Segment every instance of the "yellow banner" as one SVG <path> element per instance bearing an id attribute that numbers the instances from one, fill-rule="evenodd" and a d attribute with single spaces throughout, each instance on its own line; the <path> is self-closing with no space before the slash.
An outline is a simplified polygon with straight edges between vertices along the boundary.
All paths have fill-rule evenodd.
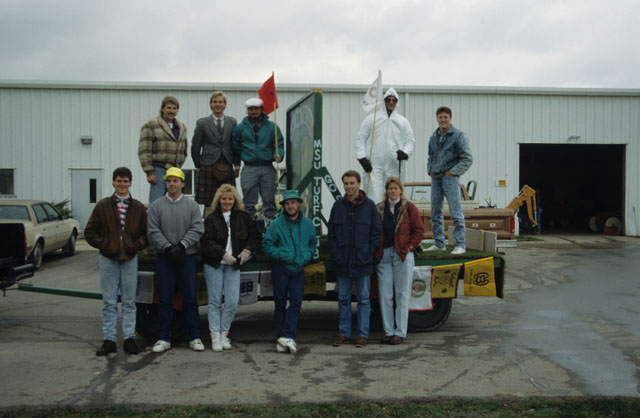
<path id="1" fill-rule="evenodd" d="M 459 264 L 454 264 L 438 266 L 433 266 L 433 272 L 431 288 L 431 293 L 433 298 L 455 298 L 457 294 L 457 286 L 460 276 L 460 272 L 462 264 L 458 263 Z"/>
<path id="2" fill-rule="evenodd" d="M 307 265 L 304 269 L 305 281 L 304 294 L 306 295 L 311 294 L 323 296 L 326 296 L 326 269 L 324 263 L 318 263 Z"/>
<path id="3" fill-rule="evenodd" d="M 464 296 L 497 296 L 494 269 L 493 257 L 489 257 L 465 263 L 464 266 Z"/>

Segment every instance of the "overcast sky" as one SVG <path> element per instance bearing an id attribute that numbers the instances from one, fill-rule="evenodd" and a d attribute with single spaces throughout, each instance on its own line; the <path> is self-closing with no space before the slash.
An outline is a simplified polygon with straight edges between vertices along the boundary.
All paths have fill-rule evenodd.
<path id="1" fill-rule="evenodd" d="M 144 81 L 220 83 L 224 82 L 261 83 L 275 70 L 277 83 L 336 84 L 370 84 L 381 69 L 385 85 L 428 85 L 640 88 L 640 0 L 475 0 L 331 0 L 227 1 L 105 0 L 0 0 L 0 80 Z"/>

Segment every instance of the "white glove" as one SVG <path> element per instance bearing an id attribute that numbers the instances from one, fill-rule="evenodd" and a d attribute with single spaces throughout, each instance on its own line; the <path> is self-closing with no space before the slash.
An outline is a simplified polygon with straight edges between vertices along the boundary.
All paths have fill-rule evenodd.
<path id="1" fill-rule="evenodd" d="M 240 264 L 241 265 L 245 264 L 250 258 L 251 256 L 251 252 L 247 249 L 246 248 L 242 250 L 238 257 Z"/>
<path id="2" fill-rule="evenodd" d="M 226 264 L 231 265 L 235 264 L 236 260 L 237 259 L 230 254 L 226 252 L 225 253 L 222 259 Z"/>

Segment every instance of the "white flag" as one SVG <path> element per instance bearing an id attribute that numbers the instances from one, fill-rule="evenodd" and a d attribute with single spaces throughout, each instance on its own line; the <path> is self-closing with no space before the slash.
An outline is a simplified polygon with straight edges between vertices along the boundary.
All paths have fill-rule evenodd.
<path id="1" fill-rule="evenodd" d="M 365 94 L 363 98 L 362 104 L 364 112 L 368 114 L 381 109 L 383 101 L 382 82 L 381 71 L 379 70 L 377 79 L 373 83 L 369 88 Z"/>
<path id="2" fill-rule="evenodd" d="M 432 266 L 416 266 L 414 269 L 413 279 L 412 284 L 411 297 L 409 301 L 409 311 L 424 311 L 433 310 L 433 305 L 431 291 Z"/>

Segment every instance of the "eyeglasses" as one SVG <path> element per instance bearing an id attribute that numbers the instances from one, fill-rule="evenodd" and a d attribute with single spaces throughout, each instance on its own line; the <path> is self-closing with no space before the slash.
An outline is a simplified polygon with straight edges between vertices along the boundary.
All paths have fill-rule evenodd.
<path id="1" fill-rule="evenodd" d="M 394 102 L 394 103 L 398 101 L 396 98 L 389 97 L 385 99 L 385 102 Z"/>

